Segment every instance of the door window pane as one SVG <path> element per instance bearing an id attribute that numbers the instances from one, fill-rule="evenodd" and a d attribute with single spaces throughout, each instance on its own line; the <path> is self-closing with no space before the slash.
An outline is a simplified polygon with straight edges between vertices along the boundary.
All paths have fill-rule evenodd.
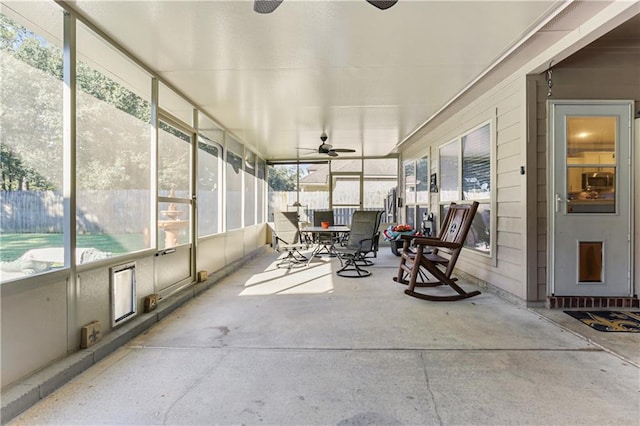
<path id="1" fill-rule="evenodd" d="M 191 147 L 191 135 L 184 132 L 161 121 L 159 126 L 158 147 L 158 191 L 160 196 L 169 196 L 170 191 L 173 191 L 173 196 L 181 198 L 188 198 L 190 193 L 190 169 Z"/>
<path id="2" fill-rule="evenodd" d="M 569 167 L 567 170 L 567 192 L 568 196 L 567 209 L 567 213 L 615 213 L 615 168 L 604 168 L 600 167 L 596 168 L 584 167 Z"/>
<path id="3" fill-rule="evenodd" d="M 616 139 L 616 117 L 567 117 L 567 164 L 598 164 L 615 165 Z"/>
<path id="4" fill-rule="evenodd" d="M 616 208 L 616 117 L 574 117 L 567 118 L 567 206 L 567 213 L 616 213 Z"/>
<path id="5" fill-rule="evenodd" d="M 173 126 L 160 121 L 158 136 L 158 196 L 171 199 L 158 203 L 158 249 L 164 249 L 174 247 L 180 244 L 190 243 L 190 236 L 189 231 L 191 222 L 190 191 L 191 135 Z"/>
<path id="6" fill-rule="evenodd" d="M 175 247 L 181 244 L 185 244 L 189 243 L 190 205 L 186 203 L 176 202 L 160 202 L 158 205 L 158 239 L 158 249 L 165 249 Z"/>

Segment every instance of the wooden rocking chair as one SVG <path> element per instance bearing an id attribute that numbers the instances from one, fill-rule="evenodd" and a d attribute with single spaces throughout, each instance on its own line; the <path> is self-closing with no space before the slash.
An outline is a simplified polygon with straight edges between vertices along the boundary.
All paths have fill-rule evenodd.
<path id="1" fill-rule="evenodd" d="M 450 277 L 463 246 L 479 204 L 477 201 L 471 204 L 460 204 L 452 203 L 442 226 L 440 235 L 436 238 L 427 237 L 403 236 L 404 246 L 397 275 L 393 280 L 403 284 L 408 284 L 405 294 L 426 300 L 435 301 L 455 301 L 482 294 L 478 291 L 467 292 L 456 284 L 457 278 Z M 457 294 L 446 296 L 435 295 L 416 292 L 415 287 L 434 287 L 448 284 Z M 423 267 L 430 276 L 434 277 L 434 281 L 427 281 Z M 409 246 L 412 241 L 414 246 L 414 250 L 409 250 Z M 419 277 L 423 281 L 418 281 Z"/>

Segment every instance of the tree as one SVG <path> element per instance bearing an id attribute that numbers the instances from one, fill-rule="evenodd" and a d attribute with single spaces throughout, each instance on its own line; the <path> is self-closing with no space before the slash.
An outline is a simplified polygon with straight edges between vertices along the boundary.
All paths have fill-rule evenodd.
<path id="1" fill-rule="evenodd" d="M 55 46 L 0 13 L 0 66 L 2 83 L 0 87 L 0 142 L 2 149 L 0 164 L 4 188 L 19 190 L 28 188 L 32 190 L 62 188 L 62 52 Z M 81 61 L 77 66 L 77 126 L 78 186 L 83 189 L 149 189 L 150 170 L 149 143 L 131 143 L 142 138 L 150 142 L 149 126 L 151 110 L 149 102 Z"/>
<path id="2" fill-rule="evenodd" d="M 297 173 L 296 166 L 291 167 L 283 166 L 277 166 L 275 167 L 270 167 L 268 173 L 268 181 L 269 189 L 273 191 L 296 191 Z"/>

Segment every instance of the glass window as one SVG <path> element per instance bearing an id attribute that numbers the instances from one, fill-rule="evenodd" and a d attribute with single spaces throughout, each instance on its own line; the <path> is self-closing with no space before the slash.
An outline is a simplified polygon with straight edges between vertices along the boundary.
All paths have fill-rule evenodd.
<path id="1" fill-rule="evenodd" d="M 255 224 L 256 210 L 256 156 L 253 152 L 246 150 L 245 155 L 244 172 L 244 182 L 245 194 L 244 198 L 245 202 L 244 211 L 244 226 L 249 226 Z"/>
<path id="2" fill-rule="evenodd" d="M 491 186 L 490 177 L 490 145 L 489 124 L 462 137 L 462 188 L 464 200 L 482 200 L 489 199 Z"/>
<path id="3" fill-rule="evenodd" d="M 617 122 L 616 117 L 609 116 L 593 117 L 569 116 L 567 120 L 567 189 L 568 199 L 567 214 L 584 213 L 616 213 L 616 157 L 617 145 L 616 130 Z"/>
<path id="4" fill-rule="evenodd" d="M 160 120 L 158 136 L 158 195 L 160 199 L 158 206 L 158 249 L 164 249 L 174 247 L 180 244 L 190 243 L 190 225 L 191 221 L 190 200 L 190 182 L 191 146 L 192 136 L 185 132 Z"/>
<path id="5" fill-rule="evenodd" d="M 190 178 L 191 136 L 185 132 L 161 121 L 159 125 L 158 150 L 158 195 L 185 198 L 189 198 L 190 188 Z"/>
<path id="6" fill-rule="evenodd" d="M 231 230 L 241 228 L 243 218 L 242 213 L 242 184 L 243 158 L 241 153 L 232 152 L 229 147 L 226 153 L 227 157 L 226 172 L 226 229 Z"/>
<path id="7" fill-rule="evenodd" d="M 0 21 L 0 168 L 2 177 L 0 191 L 1 208 L 0 255 L 1 280 L 8 280 L 65 266 L 63 237 L 64 215 L 62 190 L 63 186 L 63 95 L 62 70 L 62 12 L 55 3 L 16 2 L 10 6 L 22 8 L 20 14 L 3 4 Z M 44 15 L 58 17 L 55 22 L 45 22 L 40 18 Z"/>
<path id="8" fill-rule="evenodd" d="M 324 210 L 329 209 L 329 164 L 326 162 L 299 163 L 299 190 L 298 199 L 302 206 L 300 210 L 304 212 L 307 221 L 312 221 L 313 216 L 312 213 L 315 210 Z"/>
<path id="9" fill-rule="evenodd" d="M 411 205 L 415 205 L 416 199 L 416 185 L 415 160 L 406 160 L 403 162 L 404 170 L 405 197 L 404 204 L 407 206 Z"/>
<path id="10" fill-rule="evenodd" d="M 458 171 L 459 173 L 459 141 L 454 141 L 441 147 L 439 151 L 440 187 L 439 192 L 441 201 L 455 201 L 460 199 L 459 193 Z"/>
<path id="11" fill-rule="evenodd" d="M 487 124 L 440 148 L 440 195 L 441 209 L 440 222 L 444 217 L 450 202 L 463 202 L 469 200 L 478 201 L 480 204 L 465 244 L 466 247 L 489 254 L 491 250 L 491 148 L 490 125 Z"/>
<path id="12" fill-rule="evenodd" d="M 149 228 L 150 221 L 151 185 L 150 78 L 140 69 L 85 26 L 77 22 L 77 114 L 76 213 L 77 247 L 87 250 L 97 249 L 105 253 L 115 255 L 129 253 L 150 247 Z M 88 261 L 97 260 L 102 256 L 98 253 L 87 257 Z M 78 256 L 78 263 L 86 263 L 84 256 Z M 139 83 L 146 80 L 146 86 Z"/>
<path id="13" fill-rule="evenodd" d="M 219 233 L 221 231 L 220 226 L 220 214 L 219 210 L 221 207 L 219 186 L 221 181 L 220 176 L 222 156 L 222 146 L 203 135 L 200 135 L 198 145 L 198 175 L 197 179 L 198 183 L 197 197 L 198 215 L 198 237 Z"/>
<path id="14" fill-rule="evenodd" d="M 404 221 L 413 227 L 419 229 L 423 227 L 422 221 L 424 215 L 427 211 L 426 205 L 428 205 L 429 199 L 428 157 L 424 157 L 417 160 L 408 160 L 404 161 L 405 184 L 405 216 Z"/>
<path id="15" fill-rule="evenodd" d="M 257 223 L 265 223 L 265 197 L 264 197 L 266 186 L 266 162 L 262 159 L 258 159 L 257 166 L 257 190 L 256 194 L 257 212 Z"/>
<path id="16" fill-rule="evenodd" d="M 429 203 L 429 175 L 428 158 L 424 157 L 416 161 L 416 172 L 415 177 L 416 187 L 416 203 L 420 205 L 425 205 Z"/>
<path id="17" fill-rule="evenodd" d="M 394 211 L 393 200 L 393 195 L 397 186 L 398 161 L 395 157 L 388 159 L 364 159 L 364 180 L 363 185 L 364 189 L 363 200 L 363 205 L 365 210 L 383 210 L 385 213 L 382 219 L 383 222 L 390 222 L 394 220 Z"/>
<path id="18" fill-rule="evenodd" d="M 297 171 L 297 164 L 269 164 L 267 172 L 268 186 L 268 220 L 273 221 L 273 212 L 277 210 L 284 211 L 288 211 L 294 203 L 298 200 L 297 195 L 298 180 Z"/>

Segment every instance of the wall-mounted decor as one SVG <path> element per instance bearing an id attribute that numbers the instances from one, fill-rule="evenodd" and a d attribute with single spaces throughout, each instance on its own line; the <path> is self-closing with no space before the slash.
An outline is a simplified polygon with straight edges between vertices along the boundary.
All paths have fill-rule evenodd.
<path id="1" fill-rule="evenodd" d="M 438 174 L 434 173 L 430 175 L 430 192 L 438 192 L 437 179 L 437 175 Z"/>

